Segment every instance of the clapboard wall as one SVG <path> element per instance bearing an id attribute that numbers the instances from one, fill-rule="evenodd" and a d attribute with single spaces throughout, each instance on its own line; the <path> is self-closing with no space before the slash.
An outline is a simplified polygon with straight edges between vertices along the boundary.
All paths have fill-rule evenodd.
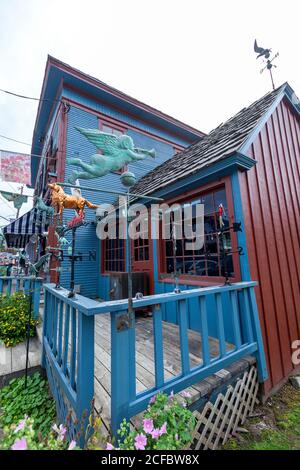
<path id="1" fill-rule="evenodd" d="M 76 167 L 69 165 L 67 159 L 75 154 L 88 163 L 92 154 L 96 153 L 96 148 L 81 134 L 74 128 L 78 126 L 88 128 L 99 128 L 98 116 L 107 116 L 118 120 L 126 126 L 130 126 L 126 133 L 132 137 L 136 146 L 148 149 L 154 148 L 156 152 L 156 159 L 150 157 L 142 161 L 130 164 L 129 169 L 139 178 L 174 155 L 174 149 L 173 144 L 179 146 L 185 146 L 189 144 L 180 138 L 175 138 L 163 129 L 159 129 L 146 125 L 144 121 L 133 120 L 133 117 L 110 108 L 77 93 L 73 90 L 65 89 L 63 93 L 64 98 L 70 100 L 71 106 L 67 116 L 66 147 L 66 160 L 64 174 L 64 181 L 67 182 L 68 178 Z M 81 292 L 84 296 L 107 298 L 109 286 L 109 276 L 101 274 L 101 249 L 100 242 L 96 235 L 96 225 L 89 225 L 88 227 L 78 229 L 76 239 L 76 251 L 83 252 L 83 261 L 77 262 L 75 272 L 75 284 L 80 285 Z M 125 192 L 120 180 L 120 175 L 110 173 L 101 179 L 89 180 L 82 180 L 80 184 L 95 188 L 119 192 Z M 106 203 L 113 203 L 117 200 L 115 195 L 86 191 L 82 191 L 83 196 L 95 204 Z M 70 264 L 67 259 L 61 264 L 64 269 L 61 275 L 61 285 L 69 287 L 70 274 L 69 269 Z M 91 221 L 95 215 L 95 211 L 86 209 L 86 220 Z M 70 220 L 74 215 L 74 211 L 66 211 L 64 213 L 65 221 Z M 92 262 L 87 255 L 91 249 L 96 255 L 96 259 Z M 69 188 L 64 191 L 70 193 Z M 166 139 L 166 142 L 161 139 Z"/>

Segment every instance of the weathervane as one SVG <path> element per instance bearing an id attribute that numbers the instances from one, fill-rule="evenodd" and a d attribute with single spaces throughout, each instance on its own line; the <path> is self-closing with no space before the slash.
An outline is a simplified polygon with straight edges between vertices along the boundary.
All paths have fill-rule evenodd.
<path id="1" fill-rule="evenodd" d="M 258 58 L 267 59 L 262 61 L 266 64 L 260 71 L 261 75 L 266 69 L 269 70 L 269 71 L 271 79 L 273 91 L 275 88 L 274 80 L 273 78 L 272 69 L 273 67 L 277 67 L 273 62 L 279 55 L 278 51 L 274 56 L 274 57 L 270 59 L 272 49 L 267 49 L 258 46 L 256 39 L 255 38 L 254 47 L 254 52 L 258 54 L 257 56 L 257 60 Z"/>

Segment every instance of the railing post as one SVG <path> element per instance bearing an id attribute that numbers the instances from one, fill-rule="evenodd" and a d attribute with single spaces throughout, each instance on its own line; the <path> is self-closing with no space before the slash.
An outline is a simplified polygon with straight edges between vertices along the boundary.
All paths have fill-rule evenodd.
<path id="1" fill-rule="evenodd" d="M 77 394 L 77 407 L 76 414 L 80 425 L 84 412 L 86 416 L 84 420 L 84 430 L 88 422 L 88 418 L 91 412 L 92 401 L 94 396 L 94 315 L 88 316 L 79 311 L 78 312 L 78 354 L 76 390 Z M 80 438 L 80 445 L 83 446 L 84 442 L 84 434 Z"/>
<path id="2" fill-rule="evenodd" d="M 264 382 L 268 377 L 268 373 L 265 355 L 264 348 L 263 340 L 261 330 L 259 315 L 257 306 L 255 292 L 254 287 L 250 287 L 249 291 L 250 299 L 250 305 L 252 313 L 253 326 L 253 330 L 254 338 L 257 343 L 257 352 L 253 355 L 255 355 L 257 361 L 258 375 L 260 382 Z"/>
<path id="3" fill-rule="evenodd" d="M 113 437 L 117 438 L 117 431 L 123 419 L 129 420 L 129 403 L 135 399 L 136 395 L 136 375 L 135 352 L 135 322 L 134 317 L 131 325 L 129 325 L 126 319 L 129 316 L 124 312 L 112 312 L 111 314 L 111 424 Z"/>
<path id="4" fill-rule="evenodd" d="M 44 297 L 44 307 L 43 320 L 42 339 L 42 351 L 41 365 L 45 370 L 46 365 L 45 350 L 44 341 L 47 334 L 48 320 L 49 302 L 50 294 L 45 288 Z"/>
<path id="5" fill-rule="evenodd" d="M 39 314 L 40 295 L 41 291 L 42 280 L 37 278 L 33 280 L 33 318 L 36 319 L 38 318 Z"/>

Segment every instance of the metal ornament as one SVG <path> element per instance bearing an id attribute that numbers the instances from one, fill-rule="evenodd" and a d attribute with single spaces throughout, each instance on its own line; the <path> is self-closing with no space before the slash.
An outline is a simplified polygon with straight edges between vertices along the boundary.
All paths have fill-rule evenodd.
<path id="1" fill-rule="evenodd" d="M 126 171 L 122 173 L 120 177 L 121 181 L 122 184 L 126 187 L 133 187 L 136 182 L 136 177 L 134 173 L 127 171 Z"/>
<path id="2" fill-rule="evenodd" d="M 74 172 L 68 180 L 73 185 L 77 179 L 92 179 L 104 176 L 110 172 L 121 170 L 127 164 L 131 162 L 143 160 L 149 156 L 155 159 L 155 149 L 148 150 L 135 147 L 133 140 L 129 135 L 125 135 L 118 136 L 102 132 L 97 129 L 86 129 L 79 127 L 75 128 L 89 140 L 94 146 L 103 153 L 98 153 L 91 156 L 90 163 L 85 162 L 79 158 L 68 158 L 67 163 L 81 168 L 82 171 Z"/>
<path id="3" fill-rule="evenodd" d="M 70 209 L 75 209 L 79 218 L 83 220 L 85 215 L 84 210 L 85 206 L 94 209 L 98 208 L 98 206 L 90 202 L 84 198 L 80 196 L 74 195 L 70 195 L 66 194 L 61 186 L 56 183 L 48 183 L 48 186 L 52 191 L 51 197 L 52 201 L 52 205 L 58 207 L 58 215 L 62 215 L 65 208 Z M 78 219 L 76 222 L 80 222 Z"/>
<path id="4" fill-rule="evenodd" d="M 273 62 L 279 55 L 278 51 L 271 60 L 270 57 L 272 49 L 270 48 L 266 49 L 268 48 L 259 47 L 255 38 L 254 47 L 254 51 L 258 54 L 256 58 L 259 59 L 257 58 L 267 59 L 263 62 L 266 64 L 260 71 L 261 75 L 264 71 L 265 70 L 269 70 L 272 86 L 273 90 L 275 90 L 275 86 L 273 77 L 272 70 L 273 67 L 277 67 Z"/>

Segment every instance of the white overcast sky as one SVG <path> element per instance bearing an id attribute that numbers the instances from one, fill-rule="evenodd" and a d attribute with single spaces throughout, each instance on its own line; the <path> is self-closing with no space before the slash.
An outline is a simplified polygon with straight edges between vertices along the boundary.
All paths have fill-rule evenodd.
<path id="1" fill-rule="evenodd" d="M 300 95 L 299 56 L 299 1 L 293 0 L 209 1 L 191 0 L 0 0 L 0 87 L 19 93 L 39 97 L 41 88 L 47 53 L 201 130 L 208 132 L 220 123 L 270 90 L 271 86 L 268 72 L 259 74 L 262 65 L 253 52 L 253 42 L 256 37 L 259 44 L 280 53 L 274 73 L 276 86 L 287 80 Z M 20 99 L 0 93 L 0 134 L 26 142 L 31 143 L 37 105 L 33 102 Z M 30 147 L 8 141 L 0 137 L 0 148 L 28 152 Z"/>

